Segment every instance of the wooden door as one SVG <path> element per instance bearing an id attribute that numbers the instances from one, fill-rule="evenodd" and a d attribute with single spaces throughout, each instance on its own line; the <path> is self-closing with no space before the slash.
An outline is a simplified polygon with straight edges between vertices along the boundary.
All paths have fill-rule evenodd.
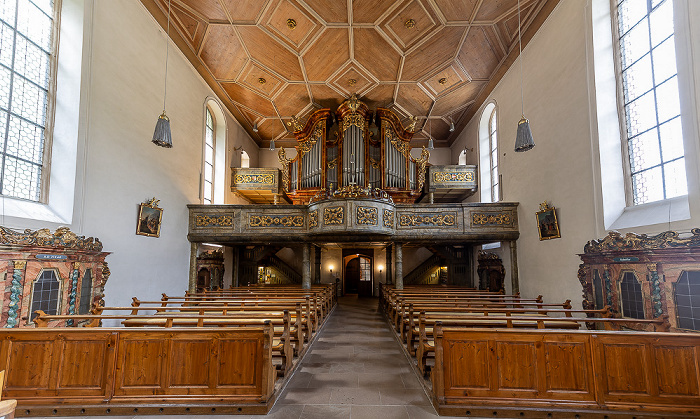
<path id="1" fill-rule="evenodd" d="M 359 294 L 360 274 L 360 259 L 357 257 L 350 259 L 345 268 L 345 294 Z"/>
<path id="2" fill-rule="evenodd" d="M 360 297 L 372 297 L 372 268 L 371 259 L 366 257 L 361 256 L 358 257 L 359 263 L 359 272 L 360 270 L 358 293 Z"/>

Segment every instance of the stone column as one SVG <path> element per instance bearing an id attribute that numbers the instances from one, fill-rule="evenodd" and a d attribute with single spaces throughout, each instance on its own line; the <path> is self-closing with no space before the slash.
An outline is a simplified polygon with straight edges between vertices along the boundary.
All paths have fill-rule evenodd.
<path id="1" fill-rule="evenodd" d="M 321 247 L 319 246 L 314 246 L 315 250 L 315 267 L 314 280 L 314 284 L 320 284 L 321 282 Z"/>
<path id="2" fill-rule="evenodd" d="M 509 242 L 510 246 L 511 271 L 511 278 L 512 294 L 515 294 L 519 292 L 518 262 L 517 261 L 517 241 L 513 240 Z"/>
<path id="3" fill-rule="evenodd" d="M 240 246 L 233 246 L 233 259 L 232 270 L 233 268 L 232 275 L 232 287 L 239 287 L 240 281 Z"/>
<path id="4" fill-rule="evenodd" d="M 311 289 L 311 275 L 310 252 L 310 244 L 306 242 L 303 246 L 303 251 L 302 280 L 302 289 Z"/>
<path id="5" fill-rule="evenodd" d="M 402 256 L 402 243 L 394 243 L 395 253 L 395 278 L 396 276 L 395 284 L 396 282 L 395 288 L 399 290 L 403 290 L 403 279 Z"/>
<path id="6" fill-rule="evenodd" d="M 392 284 L 393 282 L 392 271 L 393 273 L 392 266 L 392 260 L 393 246 L 389 244 L 386 249 L 386 284 Z"/>
<path id="7" fill-rule="evenodd" d="M 191 292 L 195 292 L 196 290 L 197 273 L 196 268 L 196 264 L 198 249 L 198 243 L 191 242 L 190 251 L 190 262 L 189 279 L 188 290 Z"/>

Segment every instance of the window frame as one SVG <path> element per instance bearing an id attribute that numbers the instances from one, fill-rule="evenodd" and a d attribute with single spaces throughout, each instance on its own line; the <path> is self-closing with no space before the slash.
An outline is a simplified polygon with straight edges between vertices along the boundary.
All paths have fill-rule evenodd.
<path id="1" fill-rule="evenodd" d="M 633 179 L 627 128 L 627 114 L 625 108 L 625 103 L 622 50 L 620 45 L 621 37 L 619 26 L 619 20 L 618 5 L 624 0 L 610 0 L 610 18 L 612 33 L 613 62 L 615 71 L 616 91 L 616 96 L 622 155 L 622 165 L 625 203 L 627 208 L 630 208 L 674 200 L 688 195 L 689 191 L 684 195 L 672 197 L 666 197 L 666 175 L 662 177 L 664 199 L 635 204 Z M 656 125 L 634 137 L 642 136 L 647 132 L 654 130 L 658 131 L 661 126 L 679 117 L 683 128 L 683 108 L 681 103 L 679 115 L 663 122 L 658 121 L 658 101 L 656 97 L 656 89 L 674 77 L 674 75 L 657 85 L 654 79 L 651 90 L 630 101 L 632 103 L 647 94 L 653 94 L 656 108 Z M 674 13 L 674 28 L 673 35 L 669 36 L 674 38 L 674 50 L 676 57 L 676 71 L 675 75 L 679 88 L 678 97 L 681 102 L 680 82 L 678 56 L 676 41 L 678 34 L 675 17 L 677 10 L 674 0 L 664 0 L 670 3 Z M 688 151 L 684 145 L 684 155 L 673 160 L 683 159 L 686 170 L 686 188 L 691 187 L 688 183 L 687 159 Z M 667 38 L 655 47 L 650 44 L 650 49 L 634 63 L 630 64 L 629 68 L 647 55 L 653 56 L 653 50 L 668 40 Z M 627 30 L 627 34 L 644 19 L 648 19 L 655 8 Z M 660 163 L 653 167 L 660 167 L 663 173 L 663 166 L 669 162 L 665 162 L 661 159 Z M 644 0 L 646 8 L 652 0 Z M 660 149 L 659 157 L 663 156 Z M 652 74 L 654 72 L 652 60 Z M 657 8 L 662 5 L 658 3 Z"/>
<path id="2" fill-rule="evenodd" d="M 497 107 L 494 106 L 489 116 L 487 130 L 488 131 L 489 147 L 490 178 L 491 184 L 491 202 L 495 203 L 501 200 L 500 166 L 499 160 L 498 141 L 498 120 Z M 494 166 L 494 151 L 496 161 Z M 496 171 L 496 176 L 494 176 L 494 167 Z M 497 191 L 495 191 L 495 186 L 499 187 Z M 492 130 L 492 125 L 495 128 Z"/>
<path id="3" fill-rule="evenodd" d="M 39 199 L 35 200 L 7 195 L 3 194 L 0 187 L 0 198 L 11 199 L 25 202 L 45 205 L 49 203 L 49 191 L 51 175 L 51 158 L 53 146 L 53 138 L 55 119 L 58 70 L 58 62 L 61 27 L 61 15 L 63 0 L 53 0 L 51 39 L 48 67 L 48 80 L 46 92 L 46 116 L 43 128 L 44 141 L 42 153 L 41 173 L 38 186 Z M 6 148 L 0 153 L 0 171 L 4 170 L 5 152 Z M 6 123 L 10 124 L 11 109 L 7 110 L 8 119 Z M 12 53 L 14 58 L 16 50 L 16 37 L 14 37 L 15 42 Z M 3 137 L 7 132 L 7 127 L 0 127 L 3 132 Z M 14 79 L 14 61 L 10 70 Z M 4 174 L 0 172 L 0 179 L 4 181 Z M 18 28 L 13 28 L 15 34 L 19 34 Z M 7 137 L 4 142 L 7 146 Z M 4 185 L 3 181 L 0 186 Z"/>
<path id="4" fill-rule="evenodd" d="M 216 149 L 217 121 L 214 112 L 208 104 L 205 104 L 204 127 L 203 149 L 202 158 L 201 183 L 201 196 L 202 204 L 214 204 L 215 196 L 216 172 Z M 209 117 L 211 117 L 212 124 L 211 129 L 211 136 L 212 140 L 211 149 L 212 154 L 211 169 L 211 194 L 209 198 L 206 197 L 206 172 L 208 163 L 206 156 L 209 145 L 207 142 L 207 136 L 210 129 L 208 122 Z"/>
<path id="5" fill-rule="evenodd" d="M 92 302 L 94 283 L 92 272 L 92 268 L 87 268 L 83 273 L 81 277 L 79 298 L 78 305 L 78 314 L 88 314 L 92 307 Z M 88 278 L 88 274 L 89 272 L 90 286 L 87 290 L 88 294 L 88 299 L 87 310 L 83 313 L 82 309 L 85 303 L 84 299 L 85 295 L 83 294 L 85 283 L 86 278 Z"/>
<path id="6" fill-rule="evenodd" d="M 503 194 L 500 182 L 495 182 L 499 184 L 498 201 L 493 201 L 493 196 L 492 161 L 491 156 L 492 142 L 491 129 L 492 116 L 496 114 L 496 127 L 498 127 L 498 106 L 495 100 L 490 100 L 481 110 L 480 116 L 478 120 L 478 160 L 479 176 L 480 202 L 489 203 L 501 201 Z M 496 140 L 497 146 L 498 135 L 496 135 Z M 498 150 L 496 156 L 498 160 Z M 501 165 L 497 165 L 499 169 Z"/>
<path id="7" fill-rule="evenodd" d="M 58 268 L 49 267 L 47 268 L 43 268 L 32 281 L 31 286 L 30 295 L 29 312 L 27 316 L 27 325 L 32 325 L 33 321 L 32 317 L 33 311 L 32 309 L 34 305 L 34 295 L 35 287 L 38 281 L 41 277 L 45 271 L 53 271 L 55 275 L 56 279 L 58 283 L 58 291 L 56 312 L 57 316 L 61 314 L 63 306 L 63 297 L 62 299 L 64 285 Z"/>
<path id="8" fill-rule="evenodd" d="M 636 272 L 632 270 L 623 270 L 620 274 L 620 278 L 617 285 L 618 290 L 619 302 L 620 314 L 623 318 L 640 319 L 647 319 L 646 305 L 644 304 L 645 300 L 645 293 L 643 285 Z M 642 317 L 640 318 L 631 316 L 625 312 L 623 297 L 622 286 L 627 274 L 630 274 L 633 280 L 639 287 L 641 297 Z M 637 303 L 635 300 L 635 304 Z"/>

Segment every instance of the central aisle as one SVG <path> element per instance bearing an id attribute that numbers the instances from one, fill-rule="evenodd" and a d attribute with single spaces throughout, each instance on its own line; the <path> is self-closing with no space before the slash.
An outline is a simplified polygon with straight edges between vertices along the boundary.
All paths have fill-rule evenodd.
<path id="1" fill-rule="evenodd" d="M 350 418 L 355 419 L 438 418 L 388 324 L 378 310 L 377 298 L 360 298 L 348 296 L 340 299 L 338 305 L 324 326 L 320 334 L 270 413 L 265 417 L 294 418 Z"/>

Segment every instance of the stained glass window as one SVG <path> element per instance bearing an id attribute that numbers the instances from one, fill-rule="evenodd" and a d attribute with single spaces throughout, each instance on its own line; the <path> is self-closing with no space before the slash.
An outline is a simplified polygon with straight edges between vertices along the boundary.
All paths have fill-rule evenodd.
<path id="1" fill-rule="evenodd" d="M 212 114 L 208 107 L 206 109 L 205 145 L 203 175 L 203 200 L 205 204 L 211 204 L 213 200 L 214 159 L 215 150 L 214 145 L 214 122 Z"/>
<path id="2" fill-rule="evenodd" d="M 675 291 L 676 307 L 678 318 L 678 327 L 683 329 L 700 330 L 700 271 L 683 271 L 679 279 L 674 287 Z"/>
<path id="3" fill-rule="evenodd" d="M 31 310 L 31 321 L 36 317 L 35 311 L 41 310 L 47 314 L 58 315 L 59 295 L 60 285 L 55 271 L 48 269 L 41 272 L 41 273 L 35 282 L 33 288 Z"/>
<path id="4" fill-rule="evenodd" d="M 496 109 L 495 106 L 489 119 L 489 134 L 490 156 L 491 184 L 491 202 L 498 202 L 500 199 L 499 191 L 500 187 L 499 180 L 498 157 L 497 126 L 497 116 Z"/>
<path id="5" fill-rule="evenodd" d="M 7 196 L 35 201 L 41 200 L 41 191 L 44 156 L 47 141 L 46 130 L 49 106 L 52 50 L 54 31 L 54 0 L 0 0 L 0 194 Z"/>
<path id="6" fill-rule="evenodd" d="M 622 305 L 622 314 L 624 317 L 628 317 L 640 319 L 645 319 L 643 297 L 641 286 L 632 272 L 625 272 L 622 280 L 620 284 L 620 297 Z"/>
<path id="7" fill-rule="evenodd" d="M 80 291 L 80 299 L 79 314 L 86 314 L 90 311 L 91 307 L 92 299 L 92 285 L 93 287 L 92 274 L 91 269 L 87 269 L 84 274 L 82 280 Z"/>
<path id="8" fill-rule="evenodd" d="M 626 133 L 633 201 L 634 205 L 657 201 L 687 194 L 687 188 L 677 74 L 672 0 L 614 0 L 617 4 L 617 14 L 620 56 L 620 63 Z"/>

